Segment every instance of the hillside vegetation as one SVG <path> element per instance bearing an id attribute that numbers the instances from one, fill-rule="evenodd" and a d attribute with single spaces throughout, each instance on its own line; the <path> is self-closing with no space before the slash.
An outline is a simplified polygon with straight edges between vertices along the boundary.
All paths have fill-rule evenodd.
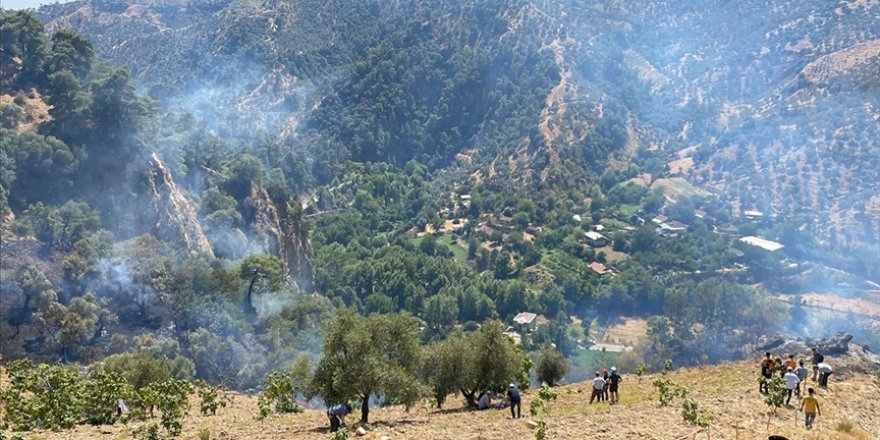
<path id="1" fill-rule="evenodd" d="M 588 405 L 590 384 L 586 382 L 555 387 L 559 397 L 550 403 L 547 438 L 560 439 L 727 439 L 750 439 L 765 438 L 771 434 L 806 440 L 833 439 L 870 440 L 880 435 L 880 380 L 876 374 L 845 372 L 831 379 L 829 389 L 817 391 L 822 412 L 813 430 L 803 429 L 803 414 L 784 407 L 771 417 L 768 430 L 768 409 L 757 389 L 757 366 L 753 360 L 702 367 L 688 368 L 668 373 L 668 378 L 687 388 L 701 410 L 713 414 L 713 419 L 708 428 L 696 427 L 682 420 L 680 398 L 667 407 L 660 407 L 656 388 L 650 384 L 661 374 L 647 374 L 640 379 L 634 374 L 624 374 L 620 404 L 609 407 L 606 403 Z M 373 418 L 367 436 L 357 437 L 352 431 L 350 438 L 382 439 L 479 439 L 501 437 L 524 439 L 535 437 L 527 415 L 519 420 L 511 420 L 509 410 L 472 411 L 452 402 L 441 411 L 424 402 L 408 410 L 396 406 L 371 410 Z M 326 439 L 331 437 L 326 416 L 319 410 L 306 409 L 302 414 L 273 416 L 261 421 L 254 420 L 256 398 L 237 394 L 230 407 L 218 410 L 216 417 L 192 415 L 185 420 L 182 438 L 197 438 L 198 431 L 209 430 L 211 438 L 310 439 Z M 108 427 L 80 427 L 64 433 L 33 432 L 29 438 L 44 439 L 128 438 L 132 428 L 116 424 Z M 529 402 L 536 398 L 537 390 L 533 389 L 524 394 L 524 411 L 528 411 Z M 347 418 L 348 425 L 356 425 L 357 412 Z M 847 364 L 844 359 L 835 359 L 836 365 Z"/>
<path id="2" fill-rule="evenodd" d="M 322 436 L 320 414 L 275 417 L 299 411 L 298 397 L 358 402 L 361 422 L 383 423 L 378 401 L 411 406 L 412 415 L 386 410 L 394 429 L 421 426 L 442 437 L 477 415 L 457 410 L 464 398 L 472 407 L 481 389 L 503 390 L 509 384 L 579 382 L 600 365 L 659 370 L 667 364 L 704 368 L 753 356 L 766 335 L 780 333 L 813 345 L 842 330 L 869 346 L 880 347 L 880 216 L 876 78 L 879 2 L 771 1 L 724 2 L 466 0 L 416 1 L 215 0 L 126 2 L 103 0 L 49 5 L 35 12 L 0 10 L 0 363 L 12 379 L 0 391 L 3 432 L 99 426 L 113 435 L 161 410 L 162 436 L 176 436 L 190 391 L 211 395 L 222 388 L 240 393 L 234 410 L 243 429 L 290 429 L 299 416 L 308 423 L 298 434 Z M 551 433 L 574 437 L 585 416 L 588 430 L 619 410 L 639 420 L 673 415 L 652 408 L 647 387 L 616 408 L 582 409 L 577 386 L 567 386 L 544 421 Z M 685 371 L 693 402 L 718 416 L 717 430 L 733 429 L 722 404 Z M 436 428 L 427 416 L 429 396 L 445 409 Z M 117 418 L 112 410 L 119 395 L 131 402 L 132 414 Z M 502 413 L 488 412 L 490 426 L 503 426 Z M 263 423 L 252 423 L 254 398 Z"/>

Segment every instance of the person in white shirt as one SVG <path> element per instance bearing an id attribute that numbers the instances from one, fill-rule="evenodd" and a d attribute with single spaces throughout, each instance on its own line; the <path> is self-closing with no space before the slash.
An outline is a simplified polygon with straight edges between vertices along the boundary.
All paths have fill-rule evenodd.
<path id="1" fill-rule="evenodd" d="M 785 403 L 787 407 L 790 403 L 790 400 L 794 391 L 798 386 L 800 380 L 791 367 L 787 367 L 787 371 L 783 377 L 786 383 L 786 390 L 787 398 Z"/>
<path id="2" fill-rule="evenodd" d="M 830 365 L 823 362 L 818 364 L 818 370 L 820 374 L 819 379 L 819 386 L 823 388 L 827 388 L 828 377 L 832 374 L 832 369 Z"/>
<path id="3" fill-rule="evenodd" d="M 595 399 L 601 400 L 605 385 L 606 382 L 604 378 L 601 376 L 599 371 L 595 371 L 595 377 L 592 381 L 592 393 L 589 404 L 592 404 Z"/>

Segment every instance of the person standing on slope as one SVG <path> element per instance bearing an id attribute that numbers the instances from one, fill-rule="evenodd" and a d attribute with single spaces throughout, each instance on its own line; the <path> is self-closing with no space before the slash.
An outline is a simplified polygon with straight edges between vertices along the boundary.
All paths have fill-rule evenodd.
<path id="1" fill-rule="evenodd" d="M 813 374 L 812 380 L 815 382 L 818 380 L 819 367 L 817 366 L 824 361 L 824 356 L 819 352 L 817 347 L 812 347 L 812 353 L 811 362 Z"/>
<path id="2" fill-rule="evenodd" d="M 605 386 L 604 384 L 602 395 L 601 395 L 599 400 L 602 401 L 608 401 L 609 399 L 609 384 L 608 380 L 609 376 L 609 373 L 607 368 L 603 368 L 602 375 L 602 377 L 605 381 Z"/>
<path id="3" fill-rule="evenodd" d="M 619 395 L 618 388 L 622 378 L 617 372 L 616 367 L 611 367 L 611 374 L 608 379 L 610 394 L 610 404 L 615 404 L 619 402 Z"/>
<path id="4" fill-rule="evenodd" d="M 595 371 L 595 376 L 592 382 L 592 393 L 589 404 L 593 403 L 594 399 L 601 401 L 602 394 L 604 390 L 605 381 L 600 375 L 600 371 Z"/>
<path id="5" fill-rule="evenodd" d="M 521 417 L 521 399 L 520 394 L 513 383 L 511 383 L 507 391 L 506 396 L 510 404 L 512 418 L 517 418 Z"/>
<path id="6" fill-rule="evenodd" d="M 817 415 L 821 415 L 821 412 L 818 401 L 814 395 L 814 389 L 809 386 L 807 393 L 800 405 L 799 410 L 803 410 L 805 415 L 805 427 L 808 429 L 812 429 L 813 422 L 815 421 Z"/>
<path id="7" fill-rule="evenodd" d="M 771 353 L 766 351 L 765 356 L 760 365 L 762 367 L 760 372 L 762 379 L 759 380 L 759 392 L 762 393 L 769 392 L 766 382 L 770 380 L 774 369 L 774 363 L 771 357 Z"/>

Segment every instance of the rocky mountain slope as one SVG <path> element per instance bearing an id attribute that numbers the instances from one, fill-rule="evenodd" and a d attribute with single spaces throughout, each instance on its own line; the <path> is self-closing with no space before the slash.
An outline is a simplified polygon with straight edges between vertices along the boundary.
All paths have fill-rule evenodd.
<path id="1" fill-rule="evenodd" d="M 233 134 L 265 129 L 287 140 L 290 147 L 308 150 L 320 172 L 332 173 L 334 159 L 321 156 L 343 144 L 343 157 L 402 162 L 411 157 L 467 169 L 477 179 L 505 175 L 528 186 L 577 186 L 609 165 L 630 163 L 642 150 L 671 164 L 648 170 L 647 180 L 681 176 L 723 200 L 737 216 L 748 208 L 803 220 L 803 227 L 822 243 L 838 247 L 875 243 L 880 234 L 880 200 L 877 192 L 880 151 L 880 3 L 871 0 L 738 2 L 594 1 L 385 2 L 237 1 L 75 2 L 44 7 L 39 11 L 51 30 L 68 26 L 91 37 L 100 56 L 130 68 L 143 86 L 169 109 L 186 110 Z M 432 56 L 429 69 L 406 69 Z M 377 103 L 391 92 L 398 101 Z"/>
<path id="2" fill-rule="evenodd" d="M 750 361 L 679 370 L 668 374 L 669 378 L 687 388 L 700 409 L 710 411 L 714 418 L 709 428 L 703 429 L 682 422 L 680 398 L 664 409 L 658 403 L 656 389 L 651 384 L 660 374 L 650 374 L 640 378 L 633 374 L 624 374 L 619 405 L 600 404 L 588 405 L 590 384 L 586 382 L 557 387 L 558 398 L 550 404 L 550 415 L 547 419 L 548 438 L 559 439 L 752 439 L 765 438 L 769 435 L 782 435 L 792 439 L 873 439 L 880 435 L 880 380 L 877 375 L 877 365 L 864 364 L 862 360 L 844 355 L 828 359 L 838 367 L 827 388 L 817 391 L 822 413 L 812 431 L 803 428 L 803 415 L 792 408 L 781 408 L 768 420 L 768 409 L 756 385 L 757 363 Z M 441 411 L 425 403 L 406 411 L 401 407 L 371 409 L 371 425 L 365 439 L 480 439 L 500 437 L 527 439 L 534 436 L 527 409 L 537 393 L 533 388 L 524 394 L 523 416 L 522 420 L 511 420 L 508 410 L 471 411 L 452 401 Z M 265 439 L 325 439 L 329 437 L 326 417 L 320 410 L 307 410 L 301 414 L 273 416 L 261 422 L 252 418 L 257 411 L 256 398 L 237 394 L 231 407 L 218 411 L 218 416 L 208 417 L 192 414 L 185 420 L 183 438 L 195 438 L 199 430 L 209 430 L 211 438 L 230 439 L 258 438 Z M 117 425 L 109 427 L 79 427 L 73 432 L 53 433 L 45 432 L 35 433 L 33 438 L 50 439 L 121 438 L 131 427 Z M 358 419 L 355 414 L 347 418 L 350 424 Z"/>

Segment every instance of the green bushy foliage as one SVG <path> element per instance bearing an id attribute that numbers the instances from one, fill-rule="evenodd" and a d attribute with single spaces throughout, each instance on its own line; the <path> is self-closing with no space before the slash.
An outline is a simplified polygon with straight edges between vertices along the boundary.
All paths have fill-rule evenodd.
<path id="1" fill-rule="evenodd" d="M 542 349 L 537 365 L 537 379 L 542 382 L 552 386 L 558 382 L 568 371 L 568 365 L 566 360 L 560 352 L 548 344 Z"/>
<path id="2" fill-rule="evenodd" d="M 785 399 L 785 382 L 783 378 L 777 375 L 774 375 L 769 379 L 761 377 L 760 382 L 765 385 L 767 389 L 767 393 L 764 398 L 765 405 L 772 409 L 773 414 L 776 414 L 779 407 L 783 406 Z"/>
<path id="3" fill-rule="evenodd" d="M 159 428 L 156 423 L 150 423 L 141 426 L 135 430 L 134 429 L 133 436 L 138 440 L 160 440 Z"/>
<path id="4" fill-rule="evenodd" d="M 27 430 L 37 428 L 57 430 L 71 428 L 79 422 L 83 406 L 82 384 L 78 372 L 74 369 L 58 365 L 42 365 L 34 366 L 29 360 L 18 360 L 10 363 L 6 368 L 11 382 L 10 386 L 0 389 L 0 401 L 5 411 L 5 422 L 17 430 Z"/>
<path id="5" fill-rule="evenodd" d="M 83 411 L 88 422 L 93 425 L 112 424 L 116 419 L 115 411 L 120 398 L 126 398 L 131 392 L 131 387 L 120 374 L 113 372 L 95 374 L 92 378 L 85 380 L 83 387 Z"/>
<path id="6" fill-rule="evenodd" d="M 273 370 L 265 377 L 258 399 L 259 414 L 257 418 L 262 419 L 266 417 L 273 412 L 282 413 L 297 413 L 302 412 L 302 408 L 296 403 L 297 391 L 294 387 L 293 375 L 292 371 L 283 371 Z"/>
<path id="7" fill-rule="evenodd" d="M 676 397 L 686 398 L 688 394 L 688 390 L 684 387 L 678 384 L 665 375 L 656 378 L 653 382 L 653 386 L 658 389 L 660 406 L 664 407 L 668 406 Z"/>
<path id="8" fill-rule="evenodd" d="M 687 397 L 682 403 L 682 417 L 684 421 L 701 427 L 707 427 L 713 421 L 713 416 L 711 412 L 699 409 L 698 403 L 694 400 Z"/>
<path id="9" fill-rule="evenodd" d="M 200 411 L 202 415 L 215 415 L 218 408 L 225 408 L 225 407 L 232 402 L 232 397 L 221 387 L 217 387 L 211 386 L 204 382 L 201 381 L 197 383 L 197 391 L 200 398 Z"/>

